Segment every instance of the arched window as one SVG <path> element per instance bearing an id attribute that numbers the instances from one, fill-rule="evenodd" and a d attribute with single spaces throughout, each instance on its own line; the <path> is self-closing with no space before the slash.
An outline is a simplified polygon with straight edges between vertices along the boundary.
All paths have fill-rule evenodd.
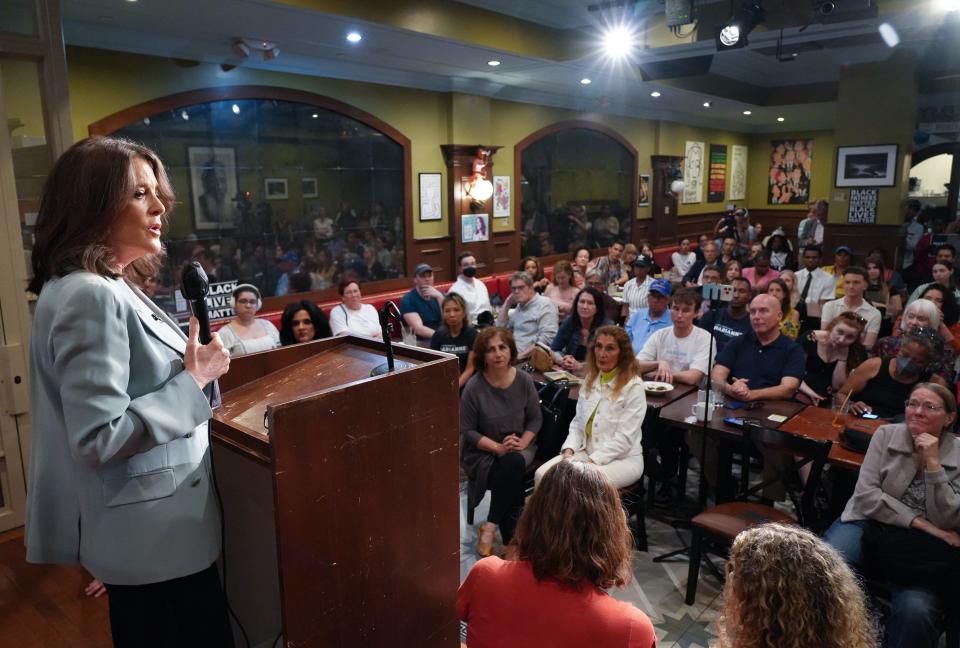
<path id="1" fill-rule="evenodd" d="M 565 253 L 582 246 L 593 248 L 607 246 L 615 240 L 630 242 L 635 211 L 635 187 L 637 179 L 637 150 L 614 131 L 598 124 L 577 121 L 554 124 L 531 135 L 518 144 L 517 151 L 521 173 L 521 242 L 524 255 L 546 256 Z"/>
<path id="2" fill-rule="evenodd" d="M 265 298 L 323 290 L 315 298 L 336 294 L 332 290 L 341 279 L 375 282 L 404 277 L 408 211 L 409 139 L 367 113 L 323 97 L 284 89 L 246 87 L 185 93 L 140 105 L 96 123 L 89 130 L 129 138 L 153 148 L 165 163 L 178 198 L 166 239 L 168 260 L 155 286 L 155 297 L 173 314 L 186 310 L 175 289 L 181 267 L 191 260 L 200 261 L 216 283 L 243 282 L 257 284 Z"/>

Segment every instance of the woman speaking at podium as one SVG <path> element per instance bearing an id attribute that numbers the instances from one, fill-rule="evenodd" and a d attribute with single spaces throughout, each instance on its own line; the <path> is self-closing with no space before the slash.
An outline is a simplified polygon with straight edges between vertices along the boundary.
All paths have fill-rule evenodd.
<path id="1" fill-rule="evenodd" d="M 215 562 L 221 547 L 219 517 L 210 476 L 208 431 L 210 383 L 227 371 L 230 357 L 215 333 L 209 345 L 198 344 L 199 323 L 191 318 L 189 338 L 135 286 L 137 281 L 156 272 L 163 250 L 159 235 L 175 197 L 162 164 L 153 151 L 123 139 L 89 138 L 76 143 L 58 159 L 46 183 L 36 226 L 31 291 L 38 293 L 30 349 L 33 434 L 27 498 L 26 531 L 27 561 L 37 563 L 80 564 L 107 586 L 112 634 L 116 646 L 233 646 L 231 632 Z"/>

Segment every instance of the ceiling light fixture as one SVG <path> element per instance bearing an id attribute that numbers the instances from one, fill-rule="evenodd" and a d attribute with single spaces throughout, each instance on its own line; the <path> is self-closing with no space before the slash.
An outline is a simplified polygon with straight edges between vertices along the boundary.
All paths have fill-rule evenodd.
<path id="1" fill-rule="evenodd" d="M 320 116 L 319 115 L 318 113 L 314 113 L 310 116 L 314 119 L 316 119 Z"/>
<path id="2" fill-rule="evenodd" d="M 626 58 L 631 54 L 634 46 L 634 33 L 632 29 L 624 24 L 607 28 L 602 35 L 602 44 L 603 52 L 608 58 L 618 60 Z"/>
<path id="3" fill-rule="evenodd" d="M 739 10 L 726 23 L 717 29 L 716 38 L 716 47 L 718 51 L 740 48 L 748 45 L 747 35 L 764 20 L 764 11 L 759 0 L 743 0 Z"/>
<path id="4" fill-rule="evenodd" d="M 363 37 L 360 33 L 355 31 L 351 31 L 346 35 L 346 40 L 351 43 L 357 43 L 361 41 Z"/>
<path id="5" fill-rule="evenodd" d="M 703 103 L 703 107 L 708 108 L 712 107 L 712 103 L 708 101 L 704 102 Z"/>
<path id="6" fill-rule="evenodd" d="M 650 94 L 651 97 L 656 98 L 660 97 L 661 95 L 662 94 L 658 91 L 652 91 Z"/>
<path id="7" fill-rule="evenodd" d="M 744 115 L 748 116 L 752 114 L 752 111 L 748 110 L 744 110 L 743 113 Z"/>
<path id="8" fill-rule="evenodd" d="M 499 66 L 502 62 L 498 60 L 491 60 L 487 62 L 487 66 L 495 67 Z"/>
<path id="9" fill-rule="evenodd" d="M 231 108 L 232 112 L 237 115 L 240 114 L 240 108 L 238 104 L 234 103 Z"/>
<path id="10" fill-rule="evenodd" d="M 259 53 L 266 62 L 276 58 L 280 55 L 280 50 L 276 43 L 260 39 L 242 38 L 238 38 L 232 45 L 233 51 L 240 57 L 245 59 L 250 57 L 255 52 Z"/>
<path id="11" fill-rule="evenodd" d="M 896 47 L 900 41 L 899 35 L 894 27 L 888 23 L 884 22 L 878 28 L 879 34 L 887 46 L 891 48 Z"/>
<path id="12" fill-rule="evenodd" d="M 937 7 L 941 10 L 947 12 L 951 12 L 960 10 L 960 0 L 937 0 Z"/>
<path id="13" fill-rule="evenodd" d="M 779 117 L 777 117 L 777 122 L 781 122 L 781 123 L 785 121 L 785 118 L 781 116 Z"/>
<path id="14" fill-rule="evenodd" d="M 592 83 L 592 80 L 588 78 L 583 78 L 580 80 L 580 84 L 584 85 L 588 85 Z"/>
<path id="15" fill-rule="evenodd" d="M 187 121 L 189 120 L 189 115 L 187 111 L 183 110 L 180 114 L 182 120 Z"/>

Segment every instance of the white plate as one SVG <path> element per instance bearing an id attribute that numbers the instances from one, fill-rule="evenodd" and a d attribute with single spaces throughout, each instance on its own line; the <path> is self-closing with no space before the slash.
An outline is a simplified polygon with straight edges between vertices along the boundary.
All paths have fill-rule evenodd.
<path id="1" fill-rule="evenodd" d="M 674 386 L 669 383 L 653 381 L 644 381 L 644 387 L 646 392 L 652 394 L 662 394 L 667 393 L 673 390 Z"/>

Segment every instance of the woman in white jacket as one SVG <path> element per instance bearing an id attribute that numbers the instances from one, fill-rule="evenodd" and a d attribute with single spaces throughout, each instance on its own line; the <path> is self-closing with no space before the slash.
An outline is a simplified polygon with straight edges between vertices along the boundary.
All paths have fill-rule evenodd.
<path id="1" fill-rule="evenodd" d="M 631 485 L 642 477 L 644 470 L 641 429 L 646 409 L 646 402 L 642 379 L 629 336 L 622 328 L 615 326 L 603 326 L 596 331 L 595 340 L 588 352 L 586 364 L 587 373 L 579 395 L 576 412 L 560 455 L 547 462 L 536 471 L 535 479 L 537 483 L 554 464 L 565 459 L 595 463 L 617 488 Z"/>

